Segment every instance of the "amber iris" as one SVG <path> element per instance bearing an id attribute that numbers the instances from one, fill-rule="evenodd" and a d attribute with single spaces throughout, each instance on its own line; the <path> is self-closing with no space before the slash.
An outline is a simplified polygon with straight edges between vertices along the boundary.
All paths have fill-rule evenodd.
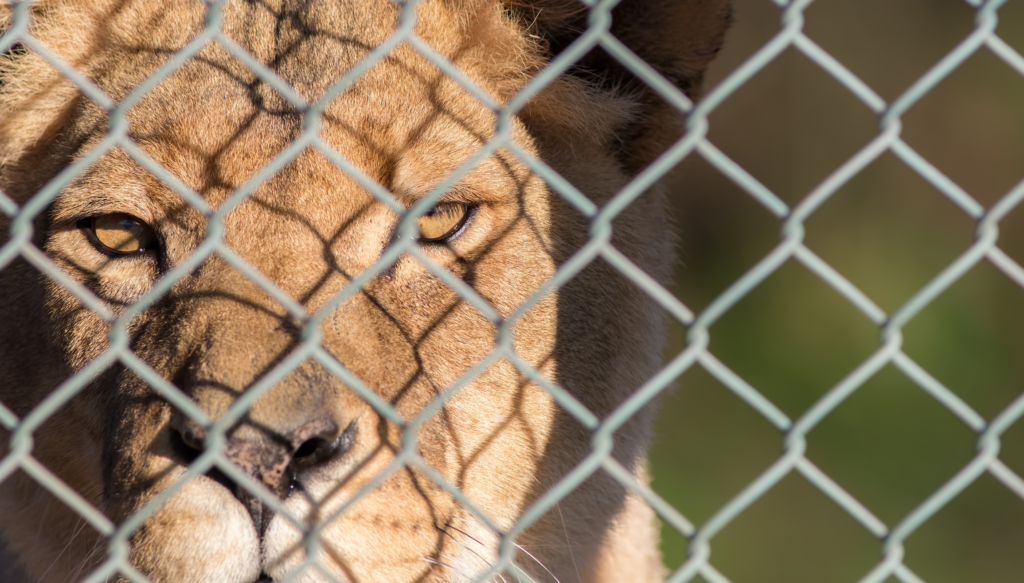
<path id="1" fill-rule="evenodd" d="M 136 217 L 123 213 L 114 213 L 93 217 L 90 222 L 89 227 L 97 244 L 105 251 L 116 254 L 129 254 L 142 252 L 153 249 L 156 243 L 156 234 L 150 226 Z"/>
<path id="2" fill-rule="evenodd" d="M 438 242 L 443 241 L 455 234 L 464 224 L 469 214 L 469 207 L 466 203 L 450 202 L 438 204 L 418 219 L 419 233 L 419 240 L 427 242 Z"/>

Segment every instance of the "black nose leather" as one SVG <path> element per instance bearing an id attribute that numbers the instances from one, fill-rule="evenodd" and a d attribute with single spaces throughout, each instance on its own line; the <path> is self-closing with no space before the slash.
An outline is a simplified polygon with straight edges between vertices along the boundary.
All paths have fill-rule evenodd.
<path id="1" fill-rule="evenodd" d="M 225 448 L 225 455 L 244 472 L 282 499 L 293 489 L 297 473 L 314 468 L 347 452 L 355 443 L 356 423 L 352 422 L 342 431 L 334 420 L 321 417 L 306 422 L 285 434 L 275 433 L 264 430 L 235 431 L 228 439 Z M 228 488 L 248 508 L 258 532 L 262 536 L 273 514 L 259 498 L 215 467 L 206 475 Z M 179 450 L 187 463 L 196 458 L 204 448 L 207 430 L 195 422 L 188 421 L 175 428 L 175 433 L 180 439 Z"/>
<path id="2" fill-rule="evenodd" d="M 238 466 L 273 492 L 283 496 L 285 494 L 292 475 L 290 471 L 293 462 L 311 464 L 318 457 L 326 459 L 333 450 L 332 444 L 336 441 L 340 430 L 334 421 L 322 418 L 309 421 L 286 435 L 272 434 L 264 438 L 232 438 L 227 441 L 225 454 Z"/>
<path id="3" fill-rule="evenodd" d="M 225 455 L 247 474 L 261 483 L 273 492 L 283 495 L 293 472 L 318 465 L 335 457 L 341 449 L 349 449 L 354 441 L 354 424 L 350 424 L 343 433 L 334 419 L 318 418 L 309 421 L 283 435 L 262 429 L 255 431 L 236 431 L 226 440 Z M 207 434 L 206 429 L 194 422 L 187 422 L 178 431 L 181 441 L 191 452 L 185 456 L 194 459 L 203 449 Z"/>

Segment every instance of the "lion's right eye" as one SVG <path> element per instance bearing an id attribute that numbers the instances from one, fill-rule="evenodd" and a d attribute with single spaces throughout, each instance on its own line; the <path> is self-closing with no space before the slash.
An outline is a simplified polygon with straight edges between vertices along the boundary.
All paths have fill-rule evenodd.
<path id="1" fill-rule="evenodd" d="M 114 213 L 97 216 L 86 220 L 84 226 L 92 241 L 102 252 L 118 255 L 126 255 L 140 253 L 154 249 L 157 241 L 156 233 L 150 226 L 136 217 L 123 213 Z"/>
<path id="2" fill-rule="evenodd" d="M 438 203 L 418 220 L 419 234 L 419 242 L 443 242 L 458 232 L 470 216 L 470 206 L 464 203 L 454 202 Z"/>

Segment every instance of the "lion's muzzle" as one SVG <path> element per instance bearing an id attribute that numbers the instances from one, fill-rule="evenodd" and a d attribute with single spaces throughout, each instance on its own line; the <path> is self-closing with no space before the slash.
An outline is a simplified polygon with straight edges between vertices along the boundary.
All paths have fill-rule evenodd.
<path id="1" fill-rule="evenodd" d="M 344 454 L 351 449 L 355 442 L 357 425 L 351 421 L 343 431 L 337 420 L 319 415 L 291 430 L 278 432 L 264 426 L 259 428 L 257 437 L 253 437 L 254 429 L 250 426 L 248 431 L 235 431 L 225 445 L 225 455 L 248 475 L 282 499 L 296 488 L 301 488 L 298 478 L 299 471 L 311 470 Z M 248 510 L 261 539 L 273 515 L 260 498 L 245 487 L 237 484 L 218 469 L 209 471 L 209 476 L 229 489 Z M 174 423 L 172 429 L 176 434 L 188 457 L 196 457 L 203 448 L 207 435 L 206 429 L 192 421 Z"/>

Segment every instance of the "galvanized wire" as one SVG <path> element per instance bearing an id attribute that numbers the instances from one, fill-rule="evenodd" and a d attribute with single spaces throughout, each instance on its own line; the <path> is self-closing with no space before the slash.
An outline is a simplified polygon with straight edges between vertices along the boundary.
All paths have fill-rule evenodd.
<path id="1" fill-rule="evenodd" d="M 609 33 L 615 0 L 581 0 L 589 12 L 587 29 L 503 106 L 415 34 L 417 0 L 402 1 L 398 29 L 312 104 L 221 31 L 225 0 L 209 1 L 205 29 L 118 104 L 29 34 L 31 0 L 14 3 L 12 26 L 0 38 L 0 52 L 19 43 L 47 61 L 109 115 L 108 136 L 57 176 L 21 207 L 0 192 L 0 211 L 12 219 L 10 239 L 0 249 L 0 270 L 19 256 L 64 287 L 112 326 L 107 350 L 67 380 L 22 419 L 0 402 L 0 423 L 12 433 L 9 452 L 0 462 L 0 481 L 20 468 L 109 540 L 106 560 L 84 580 L 93 583 L 117 574 L 140 583 L 147 579 L 128 562 L 128 538 L 176 489 L 164 491 L 121 524 L 115 524 L 32 457 L 34 431 L 114 362 L 134 372 L 170 403 L 209 430 L 204 451 L 178 483 L 216 467 L 306 533 L 306 567 L 335 580 L 318 562 L 321 523 L 314 526 L 288 514 L 280 500 L 232 464 L 224 455 L 225 433 L 257 399 L 307 359 L 317 360 L 402 430 L 402 448 L 390 466 L 336 512 L 337 516 L 399 469 L 411 465 L 427 475 L 500 536 L 500 558 L 479 580 L 484 581 L 503 573 L 530 580 L 515 564 L 515 538 L 595 472 L 603 471 L 643 498 L 669 524 L 689 540 L 688 559 L 667 578 L 674 583 L 701 578 L 712 583 L 729 581 L 710 561 L 713 540 L 720 531 L 790 473 L 802 475 L 880 542 L 881 560 L 860 582 L 877 583 L 893 577 L 905 583 L 924 581 L 903 563 L 905 539 L 985 472 L 1024 499 L 1024 480 L 999 460 L 1000 436 L 1024 415 L 1024 393 L 989 422 L 902 351 L 902 329 L 933 300 L 980 262 L 987 261 L 1024 288 L 1024 268 L 999 248 L 999 222 L 1024 199 L 1023 181 L 988 209 L 901 139 L 902 115 L 974 53 L 985 48 L 1023 76 L 1024 57 L 997 36 L 998 10 L 1005 0 L 964 0 L 977 11 L 972 32 L 892 102 L 888 102 L 803 32 L 805 11 L 813 0 L 770 0 L 783 9 L 780 32 L 696 104 Z M 591 454 L 521 515 L 507 533 L 416 453 L 416 431 L 476 376 L 503 358 L 549 393 L 561 407 L 593 433 Z M 317 312 L 312 314 L 223 244 L 223 219 L 263 182 L 309 148 L 321 153 L 402 218 L 399 229 L 405 235 Z M 477 163 L 501 149 L 511 152 L 590 221 L 590 240 L 560 267 L 554 277 L 506 318 L 465 282 L 431 260 L 415 243 L 416 220 Z M 76 176 L 114 148 L 120 148 L 207 218 L 206 239 L 191 256 L 160 279 L 146 295 L 119 314 L 67 275 L 33 244 L 33 221 Z M 335 308 L 404 254 L 412 255 L 497 327 L 495 349 L 411 419 L 406 419 L 320 346 L 320 324 Z M 220 45 L 303 116 L 302 134 L 216 209 L 133 143 L 128 134 L 127 109 L 211 42 Z M 476 153 L 410 209 L 319 137 L 325 106 L 402 43 L 407 43 L 496 114 L 495 134 Z M 232 265 L 283 306 L 302 327 L 300 346 L 240 397 L 216 423 L 130 350 L 127 326 L 196 267 L 214 255 Z M 547 294 L 565 283 L 599 257 L 635 283 L 687 329 L 685 348 L 604 420 L 516 355 L 512 342 L 512 327 Z M 977 222 L 973 245 L 892 313 L 887 312 L 804 244 L 805 222 L 845 184 L 885 152 L 891 152 Z M 807 434 L 881 369 L 890 363 L 978 435 L 976 456 L 895 525 L 886 524 L 806 457 Z M 511 139 L 511 119 L 538 92 L 596 46 L 615 58 L 686 118 L 686 133 L 601 208 L 540 160 L 527 153 Z M 611 457 L 615 430 L 695 365 L 701 367 L 779 430 L 784 453 L 766 470 L 702 524 L 696 526 Z M 703 157 L 779 220 L 779 244 L 700 312 L 693 312 L 611 244 L 612 220 L 688 155 Z M 879 347 L 795 420 L 709 352 L 712 326 L 791 258 L 803 265 L 864 315 L 879 331 Z M 791 207 L 708 140 L 709 116 L 751 78 L 792 47 L 829 74 L 878 117 L 878 134 Z"/>

